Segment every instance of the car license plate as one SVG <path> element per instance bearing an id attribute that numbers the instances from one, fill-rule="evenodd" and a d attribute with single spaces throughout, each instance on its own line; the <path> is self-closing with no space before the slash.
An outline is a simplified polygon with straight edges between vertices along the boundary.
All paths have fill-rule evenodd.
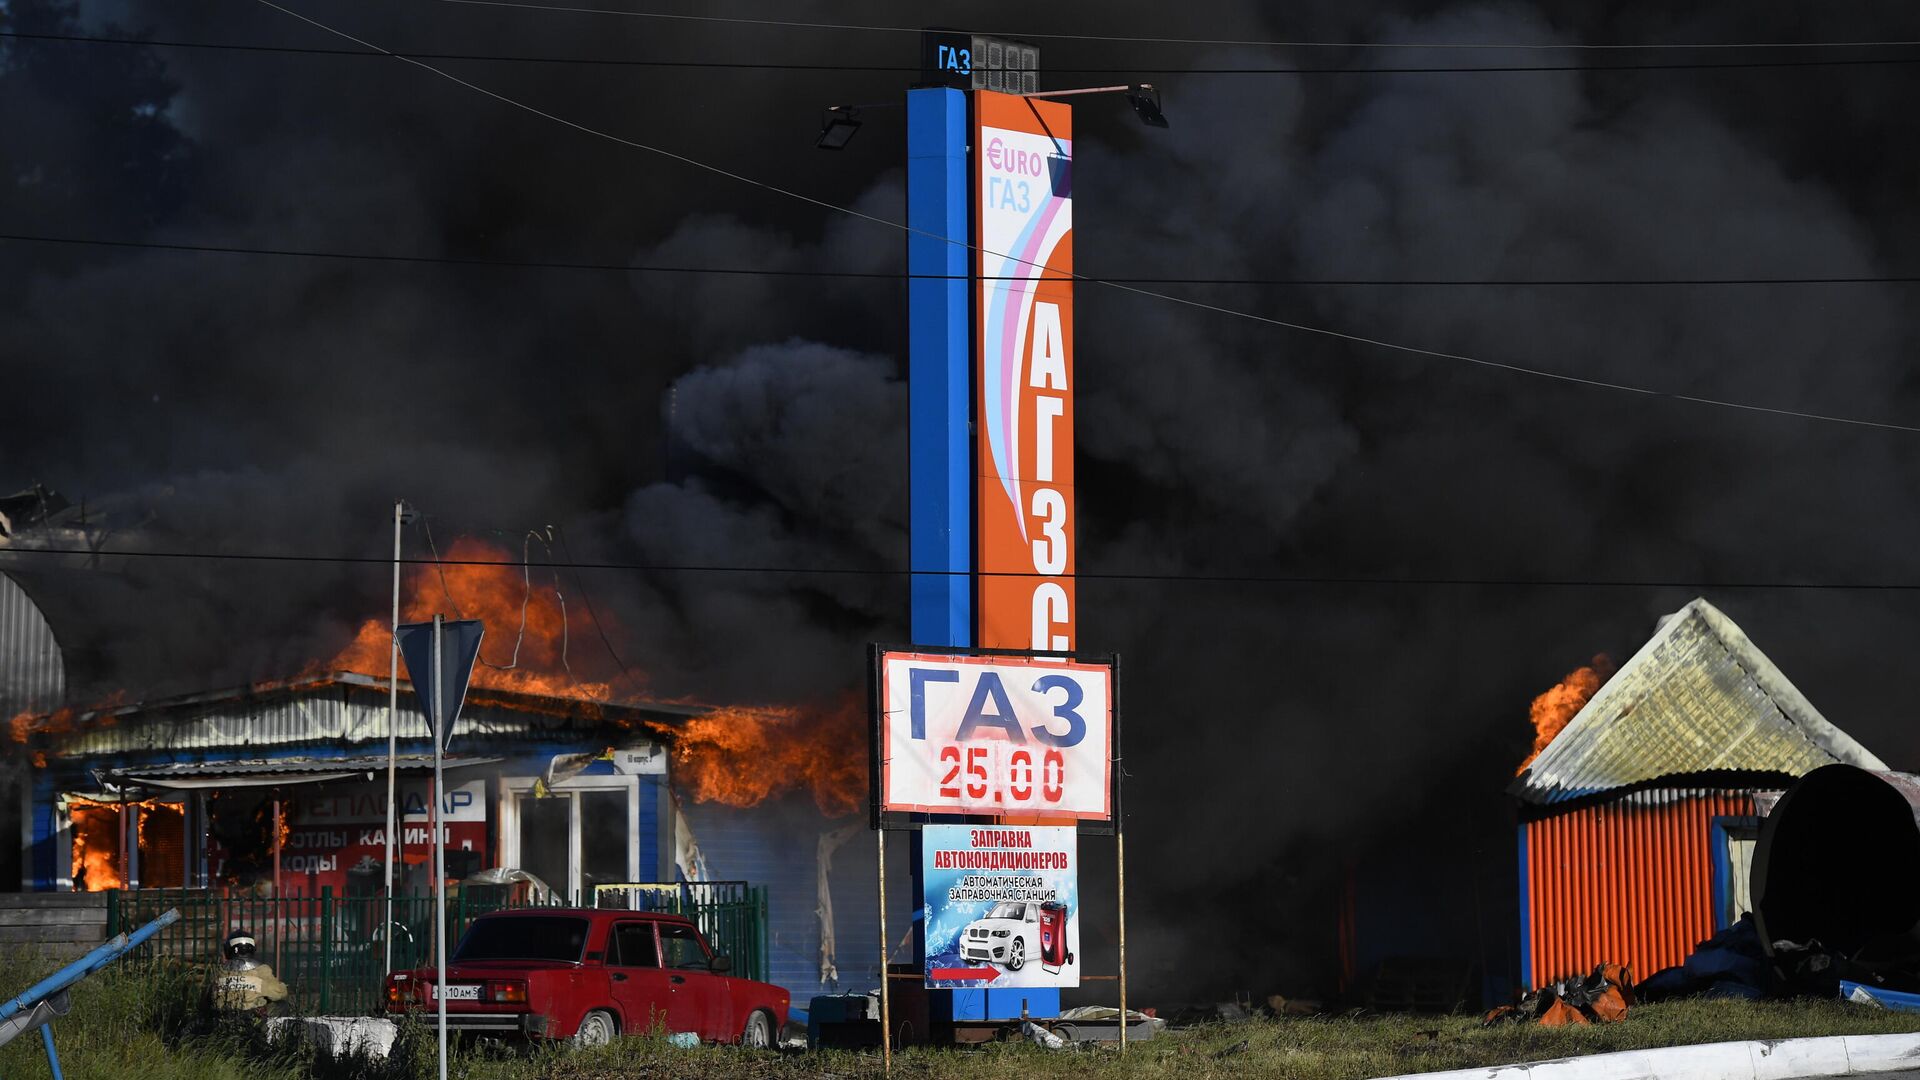
<path id="1" fill-rule="evenodd" d="M 446 999 L 450 1001 L 459 1000 L 479 1001 L 481 988 L 478 984 L 451 984 L 446 987 Z M 433 997 L 437 1000 L 440 996 L 439 992 L 440 988 L 436 984 L 433 988 Z"/>

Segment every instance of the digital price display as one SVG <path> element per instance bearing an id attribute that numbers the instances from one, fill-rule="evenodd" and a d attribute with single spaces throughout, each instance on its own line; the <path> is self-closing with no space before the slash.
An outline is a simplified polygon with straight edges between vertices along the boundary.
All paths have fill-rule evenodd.
<path id="1" fill-rule="evenodd" d="M 988 90 L 1013 94 L 1038 93 L 1039 46 L 1010 39 L 946 30 L 930 30 L 922 32 L 921 51 L 922 82 L 931 85 L 943 85 L 959 89 Z"/>

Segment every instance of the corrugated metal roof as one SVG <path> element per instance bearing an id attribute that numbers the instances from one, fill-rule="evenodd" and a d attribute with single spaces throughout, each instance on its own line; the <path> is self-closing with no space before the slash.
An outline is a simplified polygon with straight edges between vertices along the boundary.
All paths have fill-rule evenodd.
<path id="1" fill-rule="evenodd" d="M 0 721 L 21 713 L 43 712 L 57 708 L 65 699 L 66 675 L 62 654 L 49 623 L 33 599 L 8 575 L 0 573 Z"/>
<path id="2" fill-rule="evenodd" d="M 1728 617 L 1701 598 L 1662 621 L 1654 635 L 1595 695 L 1508 789 L 1532 804 L 1555 803 L 1677 775 L 1730 771 L 1798 776 L 1836 761 L 1884 771 L 1879 759 L 1827 721 Z"/>
<path id="3" fill-rule="evenodd" d="M 213 750 L 255 752 L 268 749 L 383 743 L 387 737 L 387 689 L 386 680 L 345 672 L 308 676 L 295 680 L 86 711 L 65 722 L 51 723 L 35 743 L 68 758 Z M 671 724 L 709 711 L 706 707 L 664 703 L 624 704 L 586 701 L 478 687 L 471 689 L 451 739 L 471 739 L 479 744 L 534 743 L 604 736 L 610 732 L 651 723 Z M 401 682 L 395 725 L 397 739 L 426 741 L 429 735 L 408 683 Z"/>
<path id="4" fill-rule="evenodd" d="M 186 776 L 242 776 L 377 771 L 384 772 L 389 761 L 384 755 L 364 755 L 352 757 L 297 757 L 227 761 L 166 763 L 108 770 L 107 775 L 118 777 L 145 778 L 166 778 Z M 432 755 L 402 754 L 393 760 L 399 770 L 432 769 Z M 499 758 L 450 756 L 443 759 L 443 768 L 451 769 L 495 762 Z"/>

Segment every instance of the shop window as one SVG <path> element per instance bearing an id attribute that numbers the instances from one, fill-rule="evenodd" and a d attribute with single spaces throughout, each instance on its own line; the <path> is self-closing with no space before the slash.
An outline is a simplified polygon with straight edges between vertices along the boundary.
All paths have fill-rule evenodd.
<path id="1" fill-rule="evenodd" d="M 71 798 L 68 803 L 69 825 L 72 857 L 71 878 L 73 891 L 98 891 L 124 887 L 123 819 L 121 805 Z"/>
<path id="2" fill-rule="evenodd" d="M 186 833 L 184 808 L 179 805 L 164 803 L 143 803 L 131 808 L 139 814 L 137 826 L 138 880 L 142 888 L 180 888 L 186 886 Z"/>
<path id="3" fill-rule="evenodd" d="M 184 808 L 178 804 L 151 800 L 140 802 L 105 802 L 74 796 L 67 798 L 68 828 L 71 856 L 70 875 L 73 891 L 98 891 L 130 887 L 179 888 L 186 884 L 187 836 Z M 132 828 L 133 847 L 128 849 L 129 824 Z"/>
<path id="4" fill-rule="evenodd" d="M 562 796 L 547 798 L 523 798 L 520 802 L 518 847 L 520 855 L 518 868 L 533 874 L 553 888 L 563 890 L 567 888 L 569 834 L 572 798 Z"/>
<path id="5" fill-rule="evenodd" d="M 583 898 L 590 903 L 594 886 L 628 881 L 628 792 L 620 790 L 579 791 Z"/>
<path id="6" fill-rule="evenodd" d="M 596 886 L 632 881 L 641 844 L 634 831 L 638 792 L 630 777 L 588 777 L 536 796 L 532 779 L 503 781 L 507 794 L 503 833 L 514 841 L 514 850 L 503 852 L 506 865 L 532 873 L 545 881 L 559 899 L 593 906 Z"/>

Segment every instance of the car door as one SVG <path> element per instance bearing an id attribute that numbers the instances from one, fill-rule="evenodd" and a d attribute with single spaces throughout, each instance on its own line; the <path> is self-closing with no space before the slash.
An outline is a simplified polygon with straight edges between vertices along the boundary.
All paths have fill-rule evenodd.
<path id="1" fill-rule="evenodd" d="M 662 965 L 667 974 L 671 998 L 668 1009 L 668 1025 L 672 1030 L 695 1032 L 704 1040 L 731 1040 L 736 1036 L 730 996 L 724 977 L 711 973 L 711 953 L 707 944 L 695 928 L 685 923 L 662 921 L 658 925 Z"/>
<path id="2" fill-rule="evenodd" d="M 670 1018 L 672 994 L 668 971 L 662 970 L 653 922 L 646 920 L 617 921 L 610 932 L 607 960 L 613 1002 L 620 1011 L 623 1032 L 633 1034 L 647 1033 L 662 1027 L 677 1031 Z"/>

